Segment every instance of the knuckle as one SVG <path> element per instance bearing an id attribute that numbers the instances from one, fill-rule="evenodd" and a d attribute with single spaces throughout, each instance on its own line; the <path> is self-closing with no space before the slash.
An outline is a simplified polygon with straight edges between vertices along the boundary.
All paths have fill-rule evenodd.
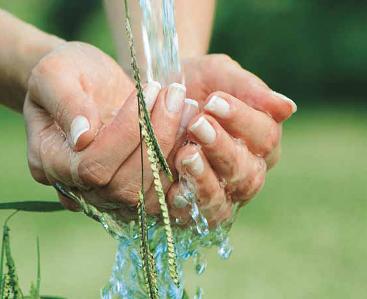
<path id="1" fill-rule="evenodd" d="M 231 62 L 232 62 L 232 58 L 229 55 L 225 54 L 213 54 L 207 56 L 207 60 L 205 64 L 207 66 L 214 67 Z"/>
<path id="2" fill-rule="evenodd" d="M 33 153 L 29 152 L 28 155 L 28 166 L 33 179 L 39 183 L 44 184 L 49 184 L 49 182 L 44 171 L 40 161 L 35 157 Z"/>
<path id="3" fill-rule="evenodd" d="M 78 175 L 80 180 L 87 186 L 102 187 L 106 186 L 111 180 L 112 176 L 109 170 L 96 160 L 92 158 L 84 158 L 80 163 L 78 167 Z"/>
<path id="4" fill-rule="evenodd" d="M 254 197 L 261 189 L 263 186 L 265 182 L 266 172 L 266 164 L 264 160 L 262 159 L 258 159 L 258 166 L 256 170 L 254 171 L 252 175 L 251 175 L 245 179 L 238 185 L 236 190 L 232 196 L 235 201 L 247 201 Z"/>
<path id="5" fill-rule="evenodd" d="M 213 58 L 222 63 L 227 63 L 232 61 L 232 58 L 228 55 L 223 53 L 221 54 L 217 54 L 213 55 Z"/>
<path id="6" fill-rule="evenodd" d="M 169 132 L 164 132 L 159 136 L 158 137 L 158 141 L 161 149 L 166 157 L 168 156 L 170 150 L 171 150 L 174 141 Z"/>
<path id="7" fill-rule="evenodd" d="M 61 63 L 60 58 L 56 55 L 48 55 L 44 57 L 43 57 L 39 62 L 34 68 L 32 72 L 32 74 L 36 75 L 37 76 L 42 75 L 46 75 L 54 72 L 60 67 Z"/>

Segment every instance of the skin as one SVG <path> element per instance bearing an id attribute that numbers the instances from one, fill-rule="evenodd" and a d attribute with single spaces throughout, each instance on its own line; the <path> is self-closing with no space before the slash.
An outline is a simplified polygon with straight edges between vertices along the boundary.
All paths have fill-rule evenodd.
<path id="1" fill-rule="evenodd" d="M 0 40 L 0 102 L 18 111 L 23 111 L 27 126 L 29 167 L 33 176 L 38 182 L 45 184 L 60 182 L 79 191 L 93 204 L 108 209 L 114 203 L 124 216 L 137 202 L 137 193 L 140 189 L 140 159 L 138 123 L 135 90 L 132 82 L 118 64 L 98 49 L 83 43 L 68 43 L 56 37 L 48 35 L 16 19 L 5 12 L 0 11 L 0 30 L 5 32 L 12 28 L 13 35 Z M 199 108 L 191 121 L 182 128 L 181 119 L 185 107 L 182 101 L 175 112 L 167 110 L 168 88 L 158 89 L 150 93 L 152 123 L 163 151 L 177 177 L 181 174 L 188 174 L 197 191 L 198 203 L 212 226 L 229 217 L 232 204 L 236 202 L 245 203 L 263 186 L 266 170 L 275 164 L 279 157 L 279 148 L 282 122 L 291 116 L 294 111 L 292 104 L 273 92 L 266 84 L 225 55 L 204 55 L 208 46 L 214 7 L 213 1 L 194 3 L 197 9 L 188 21 L 181 12 L 187 11 L 190 1 L 178 1 L 177 24 L 185 73 L 187 97 L 195 99 L 199 104 Z M 189 130 L 200 117 L 205 117 L 217 133 L 213 144 L 205 144 Z M 124 36 L 120 24 L 119 16 L 112 13 L 122 9 L 116 10 L 117 1 L 111 0 L 106 3 L 114 33 L 119 45 L 121 61 L 125 61 L 126 44 L 117 36 Z M 184 219 L 188 217 L 188 208 L 178 208 L 173 204 L 180 188 L 180 183 L 176 180 L 173 184 L 162 178 L 172 215 Z M 146 193 L 148 213 L 155 214 L 159 212 L 146 155 L 144 183 Z M 204 108 L 213 95 L 221 96 L 230 106 L 230 114 L 222 118 Z M 71 132 L 74 119 L 81 115 L 88 120 L 90 127 L 74 144 Z M 183 162 L 196 153 L 200 154 L 204 167 L 200 175 L 191 172 Z M 70 200 L 59 195 L 61 202 L 71 210 L 77 209 Z M 183 145 L 186 138 L 196 144 Z M 243 141 L 235 143 L 234 138 Z M 142 52 L 138 46 L 138 55 Z"/>

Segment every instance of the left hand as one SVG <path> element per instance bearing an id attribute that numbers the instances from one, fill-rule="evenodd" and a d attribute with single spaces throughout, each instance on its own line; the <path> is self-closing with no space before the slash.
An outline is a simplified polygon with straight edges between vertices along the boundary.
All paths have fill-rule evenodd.
<path id="1" fill-rule="evenodd" d="M 263 186 L 267 170 L 279 160 L 281 131 L 281 122 L 287 119 L 295 112 L 297 107 L 294 102 L 284 96 L 273 91 L 262 81 L 254 75 L 240 67 L 240 65 L 225 55 L 208 55 L 200 58 L 194 58 L 185 62 L 185 76 L 188 97 L 198 100 L 201 112 L 188 125 L 188 137 L 198 145 L 189 144 L 179 149 L 175 157 L 175 166 L 180 174 L 189 174 L 196 189 L 199 206 L 211 226 L 215 225 L 230 217 L 233 203 L 238 202 L 242 205 L 250 200 Z M 180 186 L 178 182 L 170 186 L 166 185 L 172 216 L 182 219 L 188 219 L 188 208 L 180 195 Z"/>

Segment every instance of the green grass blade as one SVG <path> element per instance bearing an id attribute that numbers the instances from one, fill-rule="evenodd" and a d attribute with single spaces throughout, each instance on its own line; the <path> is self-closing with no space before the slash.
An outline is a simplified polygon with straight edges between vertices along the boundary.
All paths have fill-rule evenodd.
<path id="1" fill-rule="evenodd" d="M 0 299 L 3 299 L 5 282 L 3 271 L 4 260 L 5 252 L 5 246 L 6 232 L 5 234 L 6 228 L 4 224 L 2 239 L 1 253 L 0 262 Z"/>
<path id="2" fill-rule="evenodd" d="M 62 211 L 66 209 L 59 202 L 47 201 L 20 201 L 18 202 L 12 202 L 0 203 L 0 210 L 15 210 L 29 212 L 49 212 Z"/>
<path id="3" fill-rule="evenodd" d="M 40 257 L 40 252 L 39 237 L 37 237 L 37 274 L 36 291 L 36 298 L 38 299 L 40 296 L 40 292 L 41 274 Z"/>
<path id="4" fill-rule="evenodd" d="M 7 225 L 9 221 L 18 211 L 16 211 L 12 213 L 5 219 L 3 226 L 2 246 L 1 252 L 0 263 L 0 299 L 3 299 L 4 295 L 5 283 L 5 276 L 3 273 L 3 268 L 5 260 L 6 248 L 8 246 L 9 238 L 9 228 Z"/>

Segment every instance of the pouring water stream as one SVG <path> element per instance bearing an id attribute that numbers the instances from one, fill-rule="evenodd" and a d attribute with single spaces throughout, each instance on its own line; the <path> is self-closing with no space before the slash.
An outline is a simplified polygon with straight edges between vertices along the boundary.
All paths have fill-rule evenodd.
<path id="1" fill-rule="evenodd" d="M 233 219 L 213 230 L 209 230 L 205 217 L 201 214 L 196 202 L 195 190 L 186 178 L 181 178 L 182 194 L 191 204 L 192 225 L 185 228 L 174 228 L 174 234 L 180 282 L 179 288 L 173 283 L 167 270 L 167 248 L 163 228 L 154 218 L 150 219 L 148 237 L 156 263 L 158 275 L 159 298 L 183 299 L 184 288 L 183 262 L 193 257 L 197 274 L 201 274 L 205 271 L 206 265 L 205 257 L 201 254 L 201 249 L 214 246 L 218 246 L 218 254 L 225 259 L 230 256 L 232 249 L 228 241 L 228 232 L 231 226 Z M 174 0 L 139 0 L 142 13 L 142 30 L 144 47 L 147 63 L 147 79 L 158 81 L 164 86 L 172 82 L 178 82 L 183 83 L 184 79 L 181 69 L 179 54 L 178 39 L 175 26 L 174 7 Z M 101 299 L 124 298 L 143 299 L 147 298 L 142 270 L 142 260 L 140 254 L 140 247 L 138 227 L 134 221 L 125 225 L 119 238 L 117 251 L 111 277 L 101 294 Z M 198 288 L 194 299 L 201 299 L 203 293 L 202 289 Z"/>

